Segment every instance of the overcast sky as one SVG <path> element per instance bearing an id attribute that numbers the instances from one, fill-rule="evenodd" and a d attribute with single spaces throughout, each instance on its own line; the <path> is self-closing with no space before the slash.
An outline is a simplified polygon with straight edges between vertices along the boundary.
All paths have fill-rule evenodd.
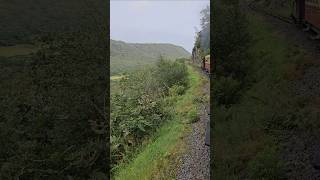
<path id="1" fill-rule="evenodd" d="M 200 31 L 200 11 L 205 8 L 206 5 L 209 5 L 209 0 L 130 0 L 111 0 L 110 3 L 111 8 L 110 17 L 111 30 L 110 35 L 112 40 L 120 40 L 133 43 L 170 43 L 181 46 L 190 52 L 191 52 L 193 47 L 196 29 L 194 28 L 197 27 Z"/>

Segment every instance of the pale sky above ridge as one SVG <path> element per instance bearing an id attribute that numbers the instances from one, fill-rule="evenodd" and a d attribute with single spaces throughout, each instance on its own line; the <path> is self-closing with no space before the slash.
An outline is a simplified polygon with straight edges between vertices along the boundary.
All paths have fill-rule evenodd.
<path id="1" fill-rule="evenodd" d="M 131 43 L 169 43 L 181 46 L 191 53 L 194 42 L 196 29 L 200 30 L 200 11 L 209 5 L 209 0 L 134 0 L 110 0 L 110 35 L 111 39 L 124 41 Z"/>

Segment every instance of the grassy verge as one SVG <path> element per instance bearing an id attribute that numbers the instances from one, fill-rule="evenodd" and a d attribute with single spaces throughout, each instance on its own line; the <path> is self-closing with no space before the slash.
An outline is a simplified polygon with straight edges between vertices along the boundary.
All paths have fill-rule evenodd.
<path id="1" fill-rule="evenodd" d="M 290 16 L 293 12 L 294 6 L 293 8 L 293 3 L 288 0 L 285 2 L 286 1 L 281 1 L 285 3 L 282 3 L 277 0 L 260 0 L 258 1 L 257 1 L 253 4 L 255 5 L 259 8 L 263 9 L 269 13 L 273 13 L 272 14 L 284 17 L 290 17 Z"/>
<path id="2" fill-rule="evenodd" d="M 175 171 L 179 164 L 179 158 L 185 149 L 184 144 L 182 140 L 185 134 L 189 129 L 185 122 L 190 122 L 188 111 L 196 108 L 194 102 L 196 93 L 202 84 L 201 75 L 190 66 L 188 66 L 189 78 L 189 87 L 185 93 L 185 94 L 176 97 L 176 103 L 174 103 L 175 110 L 176 112 L 174 118 L 163 125 L 154 136 L 154 140 L 143 148 L 130 163 L 120 165 L 113 179 L 120 180 L 138 180 L 161 179 L 175 179 Z"/>
<path id="3" fill-rule="evenodd" d="M 115 81 L 119 80 L 125 77 L 124 75 L 113 75 L 115 76 L 111 76 L 110 79 L 110 80 Z"/>
<path id="4" fill-rule="evenodd" d="M 240 101 L 230 107 L 218 106 L 213 109 L 215 119 L 214 134 L 215 152 L 214 179 L 277 179 L 283 176 L 283 169 L 284 165 L 280 157 L 280 145 L 277 137 L 285 130 L 295 126 L 293 117 L 297 110 L 296 99 L 290 86 L 290 81 L 297 79 L 300 75 L 298 65 L 303 60 L 304 52 L 288 44 L 274 28 L 265 23 L 261 17 L 254 14 L 248 15 L 250 33 L 253 37 L 253 43 L 248 51 L 252 59 L 251 69 L 253 69 L 248 78 L 251 82 L 250 86 L 242 92 Z"/>
<path id="5" fill-rule="evenodd" d="M 25 44 L 21 44 L 19 45 L 3 47 L 0 47 L 0 56 L 7 57 L 22 55 L 28 55 L 28 54 L 36 52 L 39 49 L 36 46 L 32 45 Z"/>

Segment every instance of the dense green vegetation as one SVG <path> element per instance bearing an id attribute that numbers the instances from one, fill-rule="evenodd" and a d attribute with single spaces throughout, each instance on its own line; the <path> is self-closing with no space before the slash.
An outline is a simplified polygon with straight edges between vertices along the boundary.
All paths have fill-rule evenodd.
<path id="1" fill-rule="evenodd" d="M 130 179 L 134 180 L 147 179 L 174 179 L 176 175 L 176 168 L 180 165 L 179 158 L 184 151 L 184 145 L 181 140 L 185 132 L 189 130 L 187 123 L 189 123 L 199 118 L 199 114 L 194 115 L 190 115 L 190 112 L 197 111 L 197 108 L 202 101 L 208 101 L 208 97 L 205 97 L 202 91 L 202 86 L 205 80 L 193 67 L 188 66 L 188 73 L 178 85 L 172 82 L 164 81 L 163 80 L 168 79 L 168 81 L 173 74 L 179 75 L 180 68 L 175 65 L 170 68 L 175 73 L 168 76 L 164 73 L 160 75 L 162 83 L 172 84 L 169 89 L 165 84 L 164 88 L 167 89 L 166 95 L 158 99 L 162 106 L 162 119 L 157 118 L 154 125 L 152 119 L 145 119 L 143 122 L 140 117 L 140 123 L 137 123 L 138 118 L 134 120 L 137 129 L 136 134 L 141 137 L 134 142 L 142 142 L 140 147 L 136 143 L 134 147 L 138 149 L 131 158 L 128 158 L 127 163 L 121 163 L 115 167 L 115 179 Z M 163 70 L 167 70 L 166 66 L 170 66 L 171 62 L 167 62 L 162 65 Z M 127 118 L 120 124 L 129 124 Z M 142 125 L 138 124 L 149 121 L 149 125 Z M 142 117 L 146 113 L 140 113 Z M 115 156 L 117 152 L 113 151 Z M 139 80 L 139 84 L 143 84 Z M 152 93 L 148 92 L 152 97 Z M 121 139 L 129 139 L 125 137 Z M 128 145 L 128 143 L 123 145 Z"/>
<path id="2" fill-rule="evenodd" d="M 209 97 L 204 96 L 203 87 L 205 80 L 191 65 L 186 65 L 186 59 L 191 55 L 181 47 L 168 44 L 138 44 L 126 43 L 119 41 L 111 41 L 111 74 L 121 74 L 112 76 L 111 99 L 111 147 L 113 175 L 114 179 L 124 180 L 129 179 L 135 180 L 148 179 L 176 179 L 176 171 L 180 164 L 179 159 L 185 150 L 185 142 L 181 140 L 190 129 L 188 124 L 199 120 L 199 110 L 198 108 L 203 101 L 208 101 Z M 202 26 L 205 30 L 201 32 L 202 36 L 197 37 L 199 46 L 205 53 L 209 53 L 209 6 L 200 13 L 203 14 Z M 152 64 L 156 66 L 147 66 Z"/>
<path id="3" fill-rule="evenodd" d="M 29 60 L 25 57 L 11 58 L 1 63 L 1 83 L 2 87 L 1 92 L 0 129 L 1 135 L 0 168 L 1 179 L 23 178 L 28 179 L 63 179 L 69 176 L 80 179 L 96 178 L 106 176 L 107 172 L 107 126 L 104 111 L 104 96 L 106 89 L 106 73 L 104 69 L 105 57 L 102 51 L 104 46 L 94 39 L 90 42 L 93 49 L 89 48 L 82 49 L 83 45 L 89 43 L 86 39 L 93 36 L 84 34 L 68 34 L 58 37 L 48 43 L 38 52 L 31 56 Z"/>
<path id="4" fill-rule="evenodd" d="M 291 83 L 301 77 L 304 68 L 311 65 L 305 62 L 303 51 L 289 44 L 259 16 L 250 12 L 243 15 L 241 8 L 236 1 L 222 3 L 217 3 L 215 7 L 214 34 L 216 65 L 217 69 L 214 74 L 212 93 L 214 97 L 213 111 L 215 122 L 213 126 L 214 138 L 214 148 L 213 174 L 215 179 L 280 179 L 285 177 L 286 162 L 281 161 L 282 143 L 281 139 L 287 132 L 292 131 L 313 133 L 317 132 L 318 123 L 315 123 L 316 114 L 317 110 L 308 105 L 305 98 L 296 96 Z"/>
<path id="5" fill-rule="evenodd" d="M 4 46 L 20 44 L 33 44 L 34 42 L 40 34 L 44 34 L 52 32 L 72 32 L 80 29 L 93 21 L 101 21 L 100 17 L 95 14 L 99 13 L 103 14 L 105 10 L 95 8 L 91 8 L 95 6 L 98 7 L 104 7 L 106 6 L 104 1 L 84 0 L 79 1 L 77 0 L 57 0 L 53 1 L 47 0 L 29 0 L 27 4 L 22 0 L 2 0 L 0 6 L 0 15 L 1 19 L 0 25 L 1 29 L 0 38 L 0 46 Z"/>
<path id="6" fill-rule="evenodd" d="M 170 44 L 152 44 L 126 43 L 121 41 L 117 41 L 111 40 L 110 43 L 110 52 L 111 60 L 110 58 L 111 70 L 111 75 L 122 73 L 129 71 L 133 71 L 138 69 L 142 69 L 146 66 L 150 65 L 154 65 L 159 57 L 161 56 L 166 59 L 173 60 L 180 58 L 189 58 L 190 54 L 184 48 Z"/>
<path id="7" fill-rule="evenodd" d="M 17 0 L 0 2 L 2 22 L 1 36 L 4 35 L 7 39 L 0 37 L 3 45 L 16 45 L 12 47 L 1 48 L 0 75 L 0 174 L 0 179 L 31 179 L 38 180 L 47 179 L 51 180 L 62 179 L 107 179 L 108 173 L 108 144 L 109 136 L 107 118 L 107 84 L 108 80 L 106 47 L 108 43 L 107 36 L 106 6 L 102 3 L 96 7 L 94 2 L 85 7 L 82 1 L 74 1 L 70 4 L 59 1 L 52 2 L 44 1 L 23 2 Z M 81 4 L 83 8 L 74 8 L 89 16 L 90 22 L 79 23 L 77 27 L 64 32 L 64 25 L 77 22 L 72 21 L 67 17 L 61 17 L 59 21 L 54 17 L 72 13 L 73 7 Z M 44 26 L 51 33 L 40 33 Z M 18 43 L 36 44 L 36 49 L 31 45 L 18 45 Z M 94 22 L 94 18 L 100 18 L 99 23 Z M 35 8 L 40 6 L 41 8 L 31 10 L 31 6 Z M 18 10 L 9 11 L 15 6 Z M 90 14 L 92 9 L 96 9 L 95 13 Z M 15 24 L 20 19 L 22 23 Z M 74 14 L 74 19 L 79 14 Z M 60 22 L 66 20 L 65 24 Z M 11 48 L 9 53 L 7 48 Z M 62 31 L 58 31 L 59 27 Z"/>
<path id="8" fill-rule="evenodd" d="M 118 87 L 118 91 L 112 93 L 111 102 L 111 139 L 112 163 L 115 164 L 118 162 L 122 161 L 142 143 L 149 136 L 167 120 L 171 119 L 172 109 L 170 99 L 165 97 L 167 97 L 175 93 L 182 94 L 187 85 L 187 69 L 185 63 L 172 62 L 160 59 L 156 66 L 152 68 L 137 71 L 120 80 Z"/>

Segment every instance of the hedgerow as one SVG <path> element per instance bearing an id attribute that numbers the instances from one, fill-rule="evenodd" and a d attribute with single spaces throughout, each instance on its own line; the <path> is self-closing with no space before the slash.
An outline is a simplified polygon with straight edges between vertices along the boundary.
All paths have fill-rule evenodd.
<path id="1" fill-rule="evenodd" d="M 155 132 L 157 128 L 161 126 L 166 121 L 170 120 L 173 114 L 173 110 L 171 105 L 175 97 L 182 94 L 187 85 L 187 69 L 185 64 L 180 62 L 172 62 L 160 58 L 156 66 L 137 71 L 130 74 L 119 82 L 119 87 L 117 92 L 111 94 L 111 151 L 112 165 L 113 167 L 121 162 L 125 162 L 136 149 Z"/>

